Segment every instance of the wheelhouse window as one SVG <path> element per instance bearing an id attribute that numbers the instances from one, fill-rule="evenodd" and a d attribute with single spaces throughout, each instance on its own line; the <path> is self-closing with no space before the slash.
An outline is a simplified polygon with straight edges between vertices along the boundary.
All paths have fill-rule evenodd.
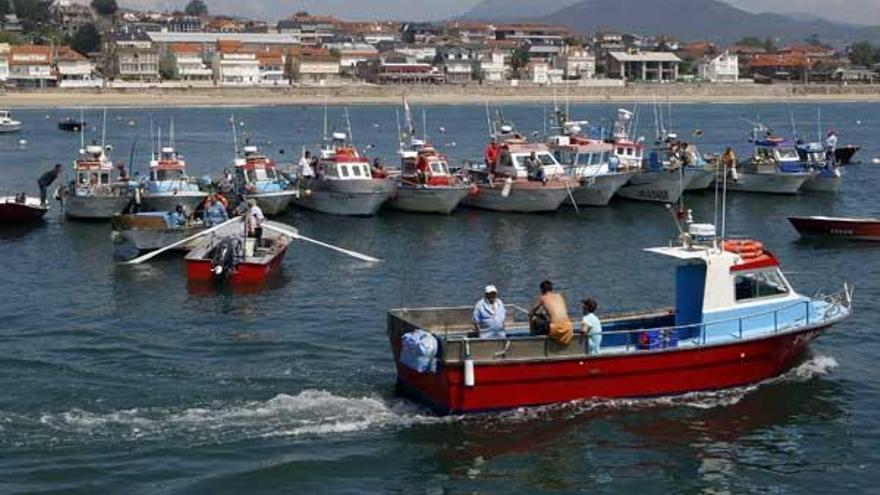
<path id="1" fill-rule="evenodd" d="M 777 149 L 777 153 L 780 160 L 796 160 L 799 158 L 795 149 L 787 148 L 781 148 Z"/>
<path id="2" fill-rule="evenodd" d="M 358 165 L 354 165 L 350 168 L 352 168 L 352 172 L 354 177 L 360 177 L 361 175 L 361 167 Z"/>
<path id="3" fill-rule="evenodd" d="M 172 181 L 181 180 L 183 176 L 183 172 L 179 170 L 158 170 L 155 172 L 155 176 L 154 180 L 159 181 Z"/>
<path id="4" fill-rule="evenodd" d="M 618 147 L 616 151 L 616 154 L 619 155 L 624 155 L 624 148 L 620 147 Z"/>
<path id="5" fill-rule="evenodd" d="M 541 153 L 537 154 L 537 156 L 542 165 L 555 165 L 556 163 L 553 157 L 550 153 Z"/>
<path id="6" fill-rule="evenodd" d="M 436 175 L 448 175 L 448 170 L 445 162 L 436 161 L 431 163 L 431 167 L 432 173 Z"/>
<path id="7" fill-rule="evenodd" d="M 346 165 L 338 165 L 340 174 L 341 177 L 346 178 L 350 176 L 349 167 Z"/>
<path id="8" fill-rule="evenodd" d="M 746 301 L 760 298 L 778 296 L 788 294 L 789 290 L 786 283 L 780 274 L 776 271 L 764 271 L 760 272 L 755 272 L 738 274 L 735 278 L 735 294 L 737 302 Z"/>
<path id="9" fill-rule="evenodd" d="M 258 181 L 256 170 L 252 169 L 246 171 L 247 175 L 248 182 L 254 183 L 257 179 Z"/>

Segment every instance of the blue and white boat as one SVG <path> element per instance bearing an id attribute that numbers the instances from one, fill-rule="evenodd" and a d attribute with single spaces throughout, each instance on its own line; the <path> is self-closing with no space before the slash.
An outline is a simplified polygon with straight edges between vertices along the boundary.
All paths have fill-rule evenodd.
<path id="1" fill-rule="evenodd" d="M 780 137 L 769 135 L 764 137 L 752 139 L 754 150 L 752 156 L 739 164 L 735 170 L 731 170 L 731 175 L 726 182 L 727 190 L 736 191 L 778 194 L 797 194 L 806 181 L 818 174 L 804 169 L 793 143 Z"/>
<path id="2" fill-rule="evenodd" d="M 245 145 L 242 150 L 243 156 L 235 158 L 235 170 L 234 183 L 238 191 L 247 199 L 255 199 L 265 215 L 277 215 L 283 213 L 288 207 L 292 199 L 297 196 L 297 191 L 290 188 L 290 184 L 281 174 L 272 160 L 262 153 L 253 145 Z"/>
<path id="3" fill-rule="evenodd" d="M 160 148 L 158 153 L 154 153 L 150 165 L 150 177 L 143 185 L 143 194 L 142 205 L 145 210 L 160 211 L 166 212 L 174 210 L 177 205 L 182 205 L 188 211 L 192 213 L 208 194 L 199 190 L 197 183 L 186 175 L 185 162 L 172 146 L 165 146 Z"/>
<path id="4" fill-rule="evenodd" d="M 795 146 L 801 162 L 803 170 L 815 172 L 816 174 L 804 183 L 802 190 L 822 192 L 837 192 L 841 187 L 843 180 L 842 174 L 834 158 L 829 157 L 827 152 L 823 144 L 818 142 L 811 142 L 807 143 L 799 143 Z"/>

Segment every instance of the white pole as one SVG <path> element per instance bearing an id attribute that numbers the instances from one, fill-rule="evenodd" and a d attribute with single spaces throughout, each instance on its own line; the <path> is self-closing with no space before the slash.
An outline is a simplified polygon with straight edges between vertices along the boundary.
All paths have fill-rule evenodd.
<path id="1" fill-rule="evenodd" d="M 236 121 L 233 113 L 230 118 L 232 134 L 233 140 L 234 152 L 233 163 L 238 157 L 238 147 L 237 140 Z"/>

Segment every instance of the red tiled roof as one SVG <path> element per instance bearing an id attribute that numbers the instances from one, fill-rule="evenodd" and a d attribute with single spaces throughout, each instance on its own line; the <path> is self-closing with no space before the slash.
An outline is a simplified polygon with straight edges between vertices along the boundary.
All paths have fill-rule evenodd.
<path id="1" fill-rule="evenodd" d="M 198 43 L 191 43 L 180 42 L 176 43 L 172 43 L 169 48 L 172 53 L 201 53 L 201 49 Z"/>
<path id="2" fill-rule="evenodd" d="M 787 54 L 755 54 L 749 62 L 750 68 L 767 67 L 807 67 L 811 65 L 809 59 L 802 54 L 796 53 L 791 53 Z"/>

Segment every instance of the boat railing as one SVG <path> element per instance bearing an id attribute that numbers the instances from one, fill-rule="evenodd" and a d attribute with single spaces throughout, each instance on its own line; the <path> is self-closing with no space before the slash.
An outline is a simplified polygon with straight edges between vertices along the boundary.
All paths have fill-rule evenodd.
<path id="1" fill-rule="evenodd" d="M 646 349 L 639 339 L 644 332 L 653 332 L 663 343 L 650 349 L 660 350 L 678 345 L 667 345 L 671 337 L 698 346 L 724 341 L 741 340 L 745 337 L 756 337 L 776 334 L 796 329 L 833 323 L 850 315 L 853 290 L 849 284 L 845 284 L 843 290 L 835 293 L 797 301 L 768 310 L 715 321 L 673 326 L 653 327 L 649 324 L 635 329 L 607 330 L 602 331 L 603 338 L 614 336 L 625 336 L 620 344 L 603 345 L 609 352 L 628 352 Z M 466 350 L 478 361 L 512 361 L 538 359 L 564 359 L 588 353 L 587 335 L 576 334 L 570 346 L 564 346 L 545 336 L 518 336 L 515 331 L 527 328 L 527 324 L 515 323 L 508 327 L 508 337 L 499 339 L 475 339 L 466 332 L 445 333 L 444 340 L 455 347 L 446 356 L 447 362 L 462 360 Z M 693 336 L 678 339 L 679 334 Z M 626 321 L 615 318 L 606 322 Z M 516 307 L 514 313 L 526 310 Z M 757 327 L 759 332 L 748 332 Z M 720 337 L 716 340 L 709 335 Z M 712 329 L 721 329 L 715 333 Z"/>

